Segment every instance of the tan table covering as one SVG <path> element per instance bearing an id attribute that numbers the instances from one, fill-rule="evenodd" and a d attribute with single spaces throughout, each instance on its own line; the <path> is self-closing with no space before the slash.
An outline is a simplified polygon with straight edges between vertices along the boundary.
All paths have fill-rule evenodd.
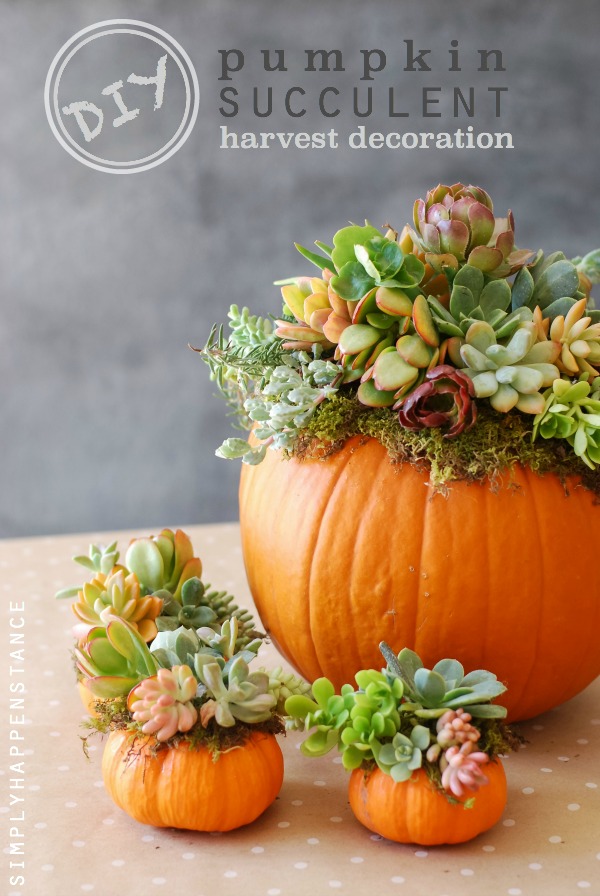
<path id="1" fill-rule="evenodd" d="M 493 830 L 462 846 L 427 849 L 391 843 L 371 834 L 354 819 L 347 802 L 347 777 L 335 753 L 314 761 L 301 757 L 297 733 L 281 739 L 286 768 L 284 785 L 274 805 L 252 825 L 226 835 L 205 834 L 152 828 L 136 823 L 114 805 L 104 791 L 100 771 L 102 740 L 91 746 L 91 760 L 84 758 L 79 738 L 82 707 L 75 689 L 69 651 L 72 645 L 70 601 L 53 600 L 55 590 L 80 580 L 72 555 L 86 552 L 90 541 L 108 543 L 118 535 L 122 550 L 133 535 L 150 534 L 150 531 L 0 541 L 0 593 L 2 597 L 2 797 L 0 801 L 4 856 L 0 895 L 47 896 L 172 894 L 176 896 L 319 896 L 329 893 L 426 896 L 563 896 L 600 893 L 600 680 L 564 706 L 518 727 L 529 743 L 505 761 L 510 790 L 504 818 Z M 186 527 L 205 566 L 204 580 L 233 592 L 240 603 L 251 607 L 242 561 L 237 524 Z M 9 688 L 20 680 L 26 682 L 25 709 L 9 711 L 9 699 L 20 696 Z M 261 647 L 263 664 L 275 666 L 281 662 L 273 646 Z M 10 745 L 23 747 L 24 759 L 9 755 Z M 24 634 L 23 644 L 10 643 L 10 632 Z M 16 626 L 24 615 L 27 624 L 20 630 Z M 25 883 L 10 883 L 22 875 Z"/>

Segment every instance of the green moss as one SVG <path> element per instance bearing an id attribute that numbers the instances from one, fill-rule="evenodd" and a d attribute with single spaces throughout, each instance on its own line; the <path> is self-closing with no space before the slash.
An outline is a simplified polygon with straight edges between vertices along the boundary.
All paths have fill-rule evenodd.
<path id="1" fill-rule="evenodd" d="M 273 734 L 282 734 L 286 730 L 280 716 L 273 715 L 269 720 L 254 724 L 247 724 L 238 721 L 232 728 L 220 727 L 213 718 L 205 729 L 198 721 L 189 732 L 176 734 L 166 742 L 153 741 L 150 753 L 154 755 L 164 749 L 174 747 L 180 743 L 188 743 L 192 749 L 208 748 L 216 761 L 220 753 L 244 745 L 254 732 Z M 84 752 L 88 755 L 88 739 L 96 734 L 107 734 L 114 730 L 128 730 L 131 735 L 131 753 L 139 752 L 150 738 L 142 732 L 142 726 L 133 720 L 127 708 L 126 697 L 109 700 L 97 700 L 92 707 L 98 715 L 83 722 L 83 727 L 91 731 L 82 739 Z"/>
<path id="2" fill-rule="evenodd" d="M 493 489 L 497 487 L 515 464 L 520 463 L 540 474 L 555 472 L 564 482 L 568 476 L 578 476 L 584 486 L 600 497 L 600 470 L 590 470 L 574 453 L 570 445 L 559 439 L 531 441 L 533 417 L 515 412 L 506 415 L 495 411 L 486 403 L 479 404 L 477 422 L 472 429 L 452 439 L 445 438 L 441 430 L 432 428 L 413 432 L 402 427 L 395 412 L 389 409 L 371 409 L 360 404 L 354 393 L 337 394 L 319 406 L 295 445 L 292 454 L 300 458 L 316 457 L 324 458 L 338 451 L 350 437 L 363 435 L 377 439 L 387 450 L 393 462 L 408 463 L 430 471 L 432 484 L 442 491 L 449 482 L 460 480 L 473 481 L 489 480 Z"/>

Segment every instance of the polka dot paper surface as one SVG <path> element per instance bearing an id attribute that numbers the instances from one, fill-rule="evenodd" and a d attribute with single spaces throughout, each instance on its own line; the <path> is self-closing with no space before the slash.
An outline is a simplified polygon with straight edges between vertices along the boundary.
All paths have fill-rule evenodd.
<path id="1" fill-rule="evenodd" d="M 117 537 L 123 551 L 130 538 L 149 531 L 0 541 L 0 587 L 2 615 L 2 761 L 0 769 L 4 851 L 0 892 L 9 896 L 47 896 L 169 894 L 177 896 L 319 896 L 331 893 L 386 896 L 539 896 L 600 895 L 600 681 L 560 708 L 516 727 L 527 741 L 519 752 L 505 759 L 509 803 L 497 827 L 462 846 L 425 848 L 395 844 L 370 833 L 354 819 L 347 801 L 347 776 L 335 752 L 314 761 L 299 753 L 300 734 L 280 738 L 285 764 L 285 780 L 277 801 L 252 825 L 223 835 L 150 828 L 133 821 L 108 798 L 101 781 L 102 738 L 92 740 L 87 760 L 81 744 L 83 709 L 76 690 L 70 654 L 74 618 L 68 600 L 54 601 L 56 590 L 82 581 L 86 572 L 71 562 L 72 555 L 86 553 L 90 540 L 106 544 Z M 186 527 L 204 564 L 204 580 L 234 593 L 239 603 L 253 609 L 245 578 L 237 525 Z M 283 662 L 271 644 L 261 647 L 262 664 L 272 667 Z"/>

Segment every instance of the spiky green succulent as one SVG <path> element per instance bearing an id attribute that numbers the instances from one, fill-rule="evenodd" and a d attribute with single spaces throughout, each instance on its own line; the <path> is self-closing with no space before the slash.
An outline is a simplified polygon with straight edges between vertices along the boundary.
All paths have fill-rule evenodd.
<path id="1" fill-rule="evenodd" d="M 563 379 L 556 379 L 548 390 L 543 393 L 544 405 L 543 410 L 535 417 L 532 435 L 532 441 L 538 437 L 566 439 L 583 462 L 593 470 L 600 464 L 600 388 L 592 390 L 587 374 L 583 374 L 575 384 Z"/>
<path id="2" fill-rule="evenodd" d="M 489 702 L 505 692 L 506 688 L 493 673 L 485 670 L 476 670 L 465 675 L 463 666 L 456 659 L 443 659 L 430 670 L 425 668 L 419 656 L 412 650 L 405 648 L 397 655 L 383 641 L 379 646 L 387 663 L 386 671 L 392 680 L 399 680 L 403 683 L 405 702 L 400 711 L 413 713 L 418 719 L 439 719 L 447 710 L 461 708 L 475 718 L 505 718 L 507 709 Z"/>
<path id="3" fill-rule="evenodd" d="M 544 402 L 540 390 L 550 385 L 560 374 L 555 362 L 560 350 L 559 344 L 548 340 L 538 342 L 535 323 L 522 322 L 506 345 L 499 342 L 491 325 L 483 321 L 477 321 L 470 326 L 460 351 L 465 373 L 472 378 L 477 398 L 488 398 L 495 410 L 506 413 L 514 407 L 525 413 L 536 414 L 542 410 Z"/>
<path id="4" fill-rule="evenodd" d="M 255 621 L 250 611 L 239 607 L 234 601 L 233 596 L 224 591 L 211 590 L 210 584 L 205 584 L 196 576 L 184 582 L 181 591 L 181 599 L 177 600 L 167 591 L 158 591 L 154 596 L 163 599 L 161 614 L 156 620 L 158 631 L 173 631 L 181 627 L 196 629 L 209 626 L 217 631 L 219 626 L 228 619 L 235 616 L 238 622 L 238 633 L 235 649 L 239 650 L 257 637 L 263 637 L 255 629 Z"/>

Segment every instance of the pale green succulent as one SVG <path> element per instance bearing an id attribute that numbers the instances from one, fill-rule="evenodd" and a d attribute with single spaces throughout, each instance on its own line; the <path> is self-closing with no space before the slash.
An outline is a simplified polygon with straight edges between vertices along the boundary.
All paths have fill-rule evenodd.
<path id="1" fill-rule="evenodd" d="M 159 666 L 143 639 L 134 628 L 122 619 L 114 619 L 105 627 L 94 628 L 90 631 L 84 644 L 74 649 L 77 667 L 90 691 L 98 698 L 109 699 L 127 695 L 133 687 L 143 680 L 156 674 Z"/>
<path id="2" fill-rule="evenodd" d="M 512 310 L 527 308 L 532 310 L 537 306 L 541 308 L 544 318 L 553 318 L 559 315 L 566 315 L 572 306 L 585 295 L 580 287 L 579 273 L 574 263 L 568 260 L 562 252 L 555 252 L 545 257 L 541 251 L 533 264 L 522 268 L 517 275 L 512 287 Z"/>
<path id="3" fill-rule="evenodd" d="M 304 730 L 317 729 L 301 744 L 301 750 L 306 756 L 322 756 L 338 744 L 341 730 L 350 717 L 350 710 L 354 704 L 354 692 L 350 684 L 342 686 L 341 695 L 336 695 L 334 686 L 326 677 L 316 679 L 312 686 L 312 698 L 307 695 L 293 695 L 285 701 L 285 711 L 292 718 L 303 724 Z"/>
<path id="4" fill-rule="evenodd" d="M 456 659 L 443 659 L 431 670 L 425 669 L 419 655 L 405 647 L 397 656 L 388 645 L 382 642 L 379 647 L 387 663 L 387 673 L 391 679 L 400 679 L 403 683 L 406 702 L 401 705 L 401 712 L 409 712 L 422 719 L 440 718 L 447 710 L 461 708 L 475 718 L 503 718 L 507 715 L 505 707 L 489 704 L 493 700 L 507 689 L 493 673 L 483 670 L 476 670 L 465 675 L 463 666 Z"/>
<path id="5" fill-rule="evenodd" d="M 527 306 L 510 311 L 511 299 L 511 289 L 506 280 L 502 279 L 487 282 L 483 272 L 477 268 L 467 264 L 460 268 L 453 280 L 448 309 L 436 297 L 429 297 L 429 302 L 437 328 L 442 333 L 451 337 L 450 344 L 452 361 L 459 366 L 463 366 L 456 354 L 471 325 L 477 321 L 484 321 L 492 327 L 498 339 L 510 337 L 522 321 L 532 321 L 532 312 Z"/>
<path id="6" fill-rule="evenodd" d="M 551 438 L 565 438 L 573 447 L 575 452 L 589 468 L 594 469 L 600 462 L 600 388 L 592 391 L 587 374 L 583 374 L 577 382 L 573 384 L 567 380 L 557 378 L 549 389 L 543 394 L 545 408 L 535 417 L 532 437 L 533 441 L 539 436 L 546 439 Z"/>
<path id="7" fill-rule="evenodd" d="M 237 720 L 247 723 L 256 723 L 270 718 L 276 706 L 276 698 L 269 691 L 269 676 L 263 672 L 250 672 L 248 665 L 241 656 L 236 656 L 226 672 L 215 662 L 207 663 L 197 667 L 196 671 L 205 690 L 199 696 L 207 698 L 201 707 L 200 714 L 201 723 L 205 727 L 213 716 L 219 726 L 232 727 Z"/>
<path id="8" fill-rule="evenodd" d="M 460 349 L 460 355 L 465 366 L 464 371 L 473 381 L 476 397 L 489 398 L 492 405 L 497 411 L 506 413 L 514 407 L 523 412 L 537 414 L 543 409 L 544 401 L 540 391 L 551 384 L 561 374 L 554 363 L 560 351 L 560 344 L 548 340 L 537 342 L 537 331 L 534 322 L 521 322 L 506 346 L 499 343 L 492 326 L 484 321 L 472 323 L 467 332 L 465 343 Z"/>
<path id="9" fill-rule="evenodd" d="M 190 578 L 201 576 L 202 566 L 200 559 L 194 556 L 194 551 L 190 538 L 181 530 L 174 531 L 164 528 L 159 535 L 134 539 L 129 546 L 125 558 L 125 564 L 128 570 L 135 573 L 146 593 L 153 593 L 163 589 L 171 593 L 176 599 L 180 599 L 183 584 Z"/>
<path id="10" fill-rule="evenodd" d="M 286 672 L 280 665 L 274 669 L 268 670 L 261 667 L 258 671 L 266 673 L 269 679 L 269 683 L 268 687 L 269 691 L 274 697 L 276 701 L 275 711 L 279 714 L 285 713 L 285 702 L 289 697 L 307 695 L 311 693 L 311 685 L 303 679 L 290 672 Z"/>
<path id="11" fill-rule="evenodd" d="M 431 737 L 429 729 L 421 725 L 415 725 L 408 737 L 399 732 L 394 735 L 392 741 L 381 746 L 375 754 L 377 764 L 381 770 L 388 774 L 398 783 L 408 780 L 414 771 L 422 766 L 423 752 L 428 749 Z"/>
<path id="12" fill-rule="evenodd" d="M 117 564 L 120 556 L 116 541 L 107 546 L 92 544 L 89 545 L 88 555 L 79 555 L 71 558 L 76 562 L 95 574 L 109 575 Z M 55 596 L 58 599 L 76 597 L 82 586 L 71 586 L 57 592 Z"/>

